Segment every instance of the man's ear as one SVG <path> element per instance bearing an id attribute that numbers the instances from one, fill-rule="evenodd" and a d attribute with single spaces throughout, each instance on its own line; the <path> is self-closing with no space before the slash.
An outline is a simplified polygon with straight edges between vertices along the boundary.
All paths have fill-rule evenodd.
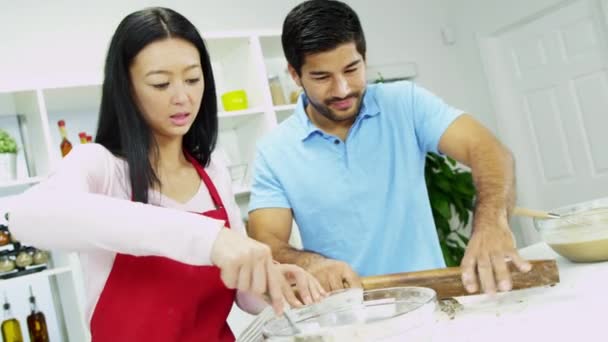
<path id="1" fill-rule="evenodd" d="M 299 77 L 298 73 L 292 65 L 288 64 L 288 71 L 295 83 L 300 87 L 302 87 L 300 76 Z"/>

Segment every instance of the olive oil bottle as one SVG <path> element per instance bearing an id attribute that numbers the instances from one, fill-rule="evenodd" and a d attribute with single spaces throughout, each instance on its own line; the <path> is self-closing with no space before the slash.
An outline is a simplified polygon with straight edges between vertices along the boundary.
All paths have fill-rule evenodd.
<path id="1" fill-rule="evenodd" d="M 31 342 L 49 342 L 49 337 L 47 327 L 44 314 L 42 312 L 38 311 L 35 298 L 33 294 L 32 288 L 30 285 L 30 295 L 29 299 L 30 303 L 31 311 L 27 318 L 27 322 L 28 330 Z"/>
<path id="2" fill-rule="evenodd" d="M 23 342 L 23 338 L 19 322 L 12 314 L 8 300 L 5 293 L 5 302 L 3 306 L 4 312 L 4 319 L 1 325 L 2 336 L 4 342 Z"/>

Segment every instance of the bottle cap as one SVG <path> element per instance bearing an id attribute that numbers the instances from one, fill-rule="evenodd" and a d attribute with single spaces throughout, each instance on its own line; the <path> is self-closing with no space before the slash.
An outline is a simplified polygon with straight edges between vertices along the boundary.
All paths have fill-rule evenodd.
<path id="1" fill-rule="evenodd" d="M 62 127 L 65 126 L 65 121 L 63 120 L 59 120 L 58 122 L 58 126 Z"/>

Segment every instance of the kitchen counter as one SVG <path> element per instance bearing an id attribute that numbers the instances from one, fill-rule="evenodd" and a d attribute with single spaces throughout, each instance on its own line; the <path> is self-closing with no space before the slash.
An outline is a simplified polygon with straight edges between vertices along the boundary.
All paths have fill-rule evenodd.
<path id="1" fill-rule="evenodd" d="M 608 315 L 606 311 L 608 307 L 608 296 L 605 291 L 608 287 L 608 262 L 580 264 L 573 263 L 555 253 L 543 242 L 520 250 L 521 255 L 527 259 L 557 259 L 560 276 L 560 283 L 554 286 L 521 290 L 498 294 L 493 298 L 483 295 L 460 297 L 456 299 L 463 304 L 463 309 L 455 314 L 453 319 L 442 313 L 438 314 L 435 322 L 404 335 L 396 336 L 386 341 L 469 341 L 608 341 Z"/>

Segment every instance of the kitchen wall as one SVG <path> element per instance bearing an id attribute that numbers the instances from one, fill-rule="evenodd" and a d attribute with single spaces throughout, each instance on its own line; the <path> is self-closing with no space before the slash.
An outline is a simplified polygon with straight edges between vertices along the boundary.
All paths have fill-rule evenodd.
<path id="1" fill-rule="evenodd" d="M 493 107 L 488 86 L 488 81 L 483 71 L 482 62 L 479 46 L 479 39 L 490 37 L 496 33 L 506 29 L 510 26 L 530 19 L 554 7 L 578 0 L 512 0 L 508 1 L 496 0 L 440 0 L 448 14 L 447 24 L 455 30 L 458 42 L 455 46 L 454 58 L 460 62 L 460 72 L 466 80 L 466 86 L 472 96 L 476 96 L 475 103 L 475 109 L 485 113 L 493 113 Z M 526 218 L 514 218 L 511 223 L 516 237 L 518 246 L 525 246 L 539 241 L 540 237 L 532 227 L 531 222 Z M 495 134 L 501 135 L 500 127 L 495 127 Z M 602 0 L 606 9 L 608 4 L 608 0 Z M 519 188 L 520 193 L 527 190 Z"/>
<path id="2" fill-rule="evenodd" d="M 0 90 L 19 85 L 27 87 L 35 80 L 52 84 L 57 80 L 76 83 L 80 80 L 96 79 L 100 75 L 106 50 L 111 34 L 122 17 L 131 11 L 153 5 L 163 5 L 176 9 L 192 20 L 201 31 L 256 29 L 280 29 L 285 14 L 300 0 L 268 0 L 256 1 L 238 0 L 208 1 L 192 0 L 170 1 L 125 1 L 113 0 L 83 3 L 76 0 L 54 0 L 46 1 L 24 0 L 3 5 L 0 14 Z M 415 62 L 419 71 L 417 81 L 443 97 L 453 105 L 473 113 L 491 128 L 495 129 L 492 114 L 485 105 L 479 105 L 478 88 L 468 86 L 468 75 L 461 70 L 462 61 L 459 54 L 459 42 L 453 45 L 446 45 L 442 42 L 440 29 L 450 21 L 449 6 L 443 0 L 350 0 L 349 2 L 360 15 L 368 38 L 369 64 L 381 64 L 397 62 Z"/>

